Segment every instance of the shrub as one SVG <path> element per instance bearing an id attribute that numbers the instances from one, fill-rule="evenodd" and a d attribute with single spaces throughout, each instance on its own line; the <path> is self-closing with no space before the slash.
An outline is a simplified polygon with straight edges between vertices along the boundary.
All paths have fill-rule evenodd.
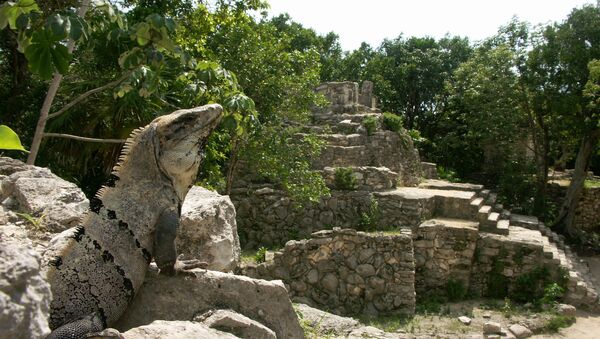
<path id="1" fill-rule="evenodd" d="M 379 209 L 377 200 L 371 198 L 368 210 L 361 213 L 361 217 L 359 223 L 359 229 L 365 231 L 372 231 L 376 229 L 379 218 Z"/>
<path id="2" fill-rule="evenodd" d="M 562 297 L 565 291 L 558 283 L 551 283 L 544 288 L 544 294 L 541 300 L 543 304 L 554 304 L 561 300 Z"/>
<path id="3" fill-rule="evenodd" d="M 335 169 L 334 178 L 336 188 L 342 190 L 356 190 L 358 186 L 353 170 L 349 168 L 340 167 Z"/>
<path id="4" fill-rule="evenodd" d="M 257 263 L 262 263 L 266 261 L 266 252 L 269 250 L 265 247 L 260 247 L 257 251 L 254 256 L 254 261 Z"/>
<path id="5" fill-rule="evenodd" d="M 391 131 L 398 132 L 402 129 L 403 125 L 403 118 L 395 114 L 387 112 L 386 112 L 384 113 L 383 114 L 383 128 Z"/>
<path id="6" fill-rule="evenodd" d="M 365 117 L 362 122 L 363 126 L 366 128 L 367 132 L 368 135 L 372 135 L 377 129 L 378 120 L 376 117 L 372 116 L 367 116 L 369 117 Z"/>
<path id="7" fill-rule="evenodd" d="M 451 301 L 456 301 L 463 300 L 466 296 L 467 292 L 466 289 L 461 281 L 458 281 L 451 279 L 446 283 L 445 289 L 447 298 Z"/>

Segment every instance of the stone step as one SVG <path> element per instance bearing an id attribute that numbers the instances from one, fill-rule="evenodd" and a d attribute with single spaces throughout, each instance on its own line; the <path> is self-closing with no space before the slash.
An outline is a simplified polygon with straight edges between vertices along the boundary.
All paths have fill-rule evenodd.
<path id="1" fill-rule="evenodd" d="M 360 123 L 353 122 L 350 120 L 344 120 L 336 124 L 332 125 L 331 124 L 331 128 L 332 132 L 336 133 L 347 134 L 353 134 L 360 133 L 361 128 L 362 124 Z"/>
<path id="2" fill-rule="evenodd" d="M 497 234 L 508 235 L 509 233 L 509 228 L 510 224 L 509 220 L 499 220 L 497 224 L 496 231 Z"/>
<path id="3" fill-rule="evenodd" d="M 534 230 L 539 229 L 539 221 L 537 217 L 517 214 L 511 214 L 510 217 L 511 225 L 523 227 L 528 229 L 532 229 Z"/>
<path id="4" fill-rule="evenodd" d="M 495 212 L 491 212 L 483 223 L 480 223 L 480 229 L 483 231 L 490 233 L 496 233 L 497 229 L 497 225 L 499 220 L 499 213 Z"/>
<path id="5" fill-rule="evenodd" d="M 504 206 L 501 204 L 494 204 L 493 207 L 493 211 L 496 212 L 500 213 L 504 210 Z"/>
<path id="6" fill-rule="evenodd" d="M 345 120 L 349 120 L 355 123 L 362 123 L 364 119 L 368 117 L 373 117 L 378 118 L 383 114 L 379 113 L 370 113 L 358 112 L 360 113 L 348 114 L 350 113 L 336 114 L 313 114 L 312 118 L 315 124 L 324 124 L 322 123 L 331 124 L 336 124 L 340 122 Z"/>
<path id="7" fill-rule="evenodd" d="M 473 184 L 465 183 L 454 183 L 443 180 L 435 179 L 428 179 L 419 184 L 420 189 L 421 188 L 433 189 L 446 190 L 468 191 L 477 192 L 483 189 L 482 185 Z"/>
<path id="8" fill-rule="evenodd" d="M 478 211 L 477 218 L 480 224 L 484 224 L 492 210 L 492 207 L 488 205 L 483 205 L 485 206 L 481 206 Z"/>
<path id="9" fill-rule="evenodd" d="M 494 206 L 497 200 L 497 194 L 493 193 L 490 193 L 486 199 L 486 204 L 493 206 Z"/>
<path id="10" fill-rule="evenodd" d="M 326 185 L 332 189 L 343 190 L 381 191 L 396 188 L 399 174 L 392 171 L 385 167 L 381 167 L 363 166 L 359 167 L 353 166 L 348 167 L 326 167 L 320 172 L 325 180 Z M 342 168 L 351 172 L 353 179 L 354 187 L 337 187 L 339 182 L 336 182 L 337 173 L 340 168 Z"/>
<path id="11" fill-rule="evenodd" d="M 361 134 L 320 134 L 318 136 L 325 140 L 328 145 L 335 146 L 360 146 L 364 145 L 367 141 L 366 140 L 366 136 Z"/>
<path id="12" fill-rule="evenodd" d="M 483 197 L 485 199 L 490 195 L 491 191 L 487 189 L 482 189 L 484 190 L 479 191 L 479 196 Z"/>

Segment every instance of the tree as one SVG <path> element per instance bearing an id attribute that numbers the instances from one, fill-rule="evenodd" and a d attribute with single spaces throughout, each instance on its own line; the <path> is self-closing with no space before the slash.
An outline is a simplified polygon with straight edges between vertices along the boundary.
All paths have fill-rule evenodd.
<path id="1" fill-rule="evenodd" d="M 573 224 L 577 204 L 582 191 L 591 157 L 600 140 L 599 111 L 598 101 L 600 76 L 600 66 L 597 60 L 600 59 L 600 7 L 586 6 L 580 9 L 575 9 L 564 23 L 558 27 L 557 38 L 561 48 L 559 56 L 564 75 L 563 85 L 567 89 L 564 95 L 574 101 L 578 105 L 570 107 L 575 108 L 570 115 L 581 137 L 581 141 L 576 160 L 573 176 L 555 225 L 558 229 L 573 237 L 579 236 Z"/>

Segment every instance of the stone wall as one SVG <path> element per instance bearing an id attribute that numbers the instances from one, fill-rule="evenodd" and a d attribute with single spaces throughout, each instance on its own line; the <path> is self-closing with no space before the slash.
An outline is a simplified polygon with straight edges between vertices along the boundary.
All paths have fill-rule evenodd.
<path id="1" fill-rule="evenodd" d="M 357 190 L 382 190 L 395 188 L 397 185 L 398 173 L 391 171 L 386 167 L 376 167 L 365 166 L 361 167 L 348 167 L 347 169 L 352 171 L 352 176 L 354 179 Z M 344 187 L 337 187 L 336 178 L 336 168 L 329 167 L 325 167 L 321 172 L 327 186 L 333 189 L 344 189 Z"/>
<path id="2" fill-rule="evenodd" d="M 369 210 L 371 199 L 371 193 L 367 191 L 331 191 L 331 196 L 322 198 L 320 202 L 316 204 L 307 203 L 301 207 L 297 207 L 284 191 L 276 189 L 271 185 L 263 184 L 233 189 L 230 196 L 236 208 L 238 230 L 243 248 L 255 248 L 259 246 L 281 246 L 291 239 L 297 239 L 309 237 L 311 233 L 321 230 L 330 229 L 334 227 L 351 228 L 357 228 L 362 213 Z"/>
<path id="3" fill-rule="evenodd" d="M 451 281 L 458 282 L 465 287 L 469 286 L 471 271 L 471 265 L 478 238 L 478 224 L 474 222 L 459 222 L 455 220 L 434 220 L 427 220 L 419 226 L 415 234 L 414 245 L 416 276 L 415 285 L 418 293 L 430 293 L 434 290 L 436 294 L 445 294 L 447 285 Z"/>
<path id="4" fill-rule="evenodd" d="M 583 188 L 580 200 L 576 208 L 574 223 L 575 227 L 585 231 L 600 232 L 600 187 Z M 566 192 L 568 186 L 555 184 L 548 185 L 548 191 L 549 195 L 556 205 L 560 207 L 564 199 Z"/>
<path id="5" fill-rule="evenodd" d="M 275 253 L 272 261 L 260 265 L 253 270 L 246 270 L 247 274 L 270 279 L 282 279 L 287 286 L 291 297 L 300 302 L 311 304 L 323 309 L 328 309 L 338 314 L 377 314 L 396 313 L 413 314 L 415 308 L 414 271 L 414 262 L 411 237 L 410 232 L 387 235 L 380 233 L 366 233 L 348 229 L 335 229 L 331 231 L 321 231 L 314 234 L 312 239 L 288 242 L 283 250 Z"/>
<path id="6" fill-rule="evenodd" d="M 386 167 L 391 171 L 399 173 L 398 185 L 403 186 L 414 186 L 418 184 L 421 173 L 419 157 L 418 153 L 414 147 L 412 141 L 408 135 L 389 131 L 379 131 L 370 136 L 364 135 L 360 137 L 354 134 L 343 136 L 339 135 L 335 142 L 330 139 L 330 143 L 325 147 L 320 155 L 313 162 L 313 168 L 320 169 L 326 167 L 368 166 L 377 167 Z M 360 144 L 355 144 L 348 138 L 360 138 L 363 142 Z"/>

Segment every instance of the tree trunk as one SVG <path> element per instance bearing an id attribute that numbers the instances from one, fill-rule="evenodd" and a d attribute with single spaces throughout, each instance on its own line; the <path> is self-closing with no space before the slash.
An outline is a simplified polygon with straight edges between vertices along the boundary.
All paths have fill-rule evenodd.
<path id="1" fill-rule="evenodd" d="M 31 146 L 29 155 L 27 160 L 27 164 L 34 165 L 38 154 L 40 145 L 44 134 L 46 123 L 48 119 L 48 115 L 63 77 L 63 75 L 57 72 L 55 72 L 42 106 Z M 84 17 L 90 5 L 91 0 L 82 0 L 77 13 L 79 17 Z M 75 45 L 75 40 L 69 39 L 67 46 L 69 54 L 73 52 Z"/>
<path id="2" fill-rule="evenodd" d="M 567 190 L 566 195 L 559 214 L 553 226 L 558 230 L 572 237 L 576 237 L 577 233 L 574 227 L 573 223 L 575 215 L 575 211 L 584 186 L 584 182 L 587 175 L 587 169 L 590 163 L 591 157 L 600 138 L 600 129 L 595 129 L 589 134 L 585 136 L 582 142 L 577 155 L 573 176 L 570 185 Z"/>

